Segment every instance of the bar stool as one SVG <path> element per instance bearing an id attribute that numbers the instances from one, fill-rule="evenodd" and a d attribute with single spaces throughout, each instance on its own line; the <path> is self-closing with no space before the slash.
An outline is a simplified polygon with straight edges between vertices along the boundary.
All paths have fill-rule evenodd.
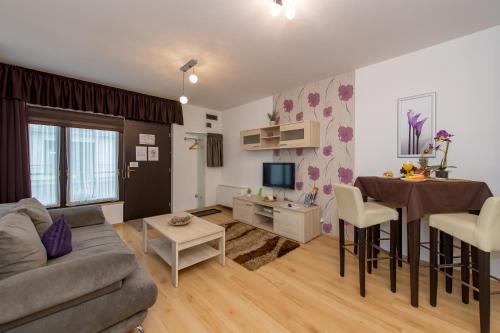
<path id="1" fill-rule="evenodd" d="M 437 235 L 437 231 L 443 232 L 462 241 L 462 260 L 461 264 L 462 274 L 462 283 L 465 287 L 462 288 L 463 296 L 466 292 L 468 299 L 469 278 L 470 274 L 469 267 L 469 254 L 468 252 L 469 244 L 477 253 L 478 260 L 477 265 L 477 271 L 472 271 L 478 275 L 478 280 L 480 316 L 480 331 L 484 333 L 489 332 L 490 326 L 490 253 L 496 251 L 500 251 L 500 197 L 488 198 L 482 208 L 479 216 L 465 213 L 449 214 L 436 214 L 430 216 L 430 304 L 436 307 L 437 297 L 437 274 L 442 265 L 437 264 L 438 254 Z M 476 291 L 477 288 L 471 287 Z"/>
<path id="2" fill-rule="evenodd" d="M 367 228 L 389 221 L 391 222 L 390 251 L 390 283 L 392 292 L 396 292 L 396 266 L 397 254 L 396 250 L 397 222 L 398 215 L 396 210 L 387 207 L 377 203 L 371 202 L 363 202 L 362 196 L 360 191 L 357 187 L 340 184 L 335 184 L 333 187 L 337 200 L 339 219 L 339 241 L 340 263 L 340 274 L 343 278 L 345 269 L 345 252 L 348 245 L 345 244 L 345 237 L 344 230 L 345 222 L 352 224 L 358 228 L 358 244 L 352 244 L 358 247 L 359 263 L 359 272 L 360 294 L 363 298 L 365 295 L 365 272 Z M 380 259 L 368 258 L 369 262 Z M 372 247 L 371 243 L 367 246 Z M 388 258 L 379 258 L 383 260 Z"/>

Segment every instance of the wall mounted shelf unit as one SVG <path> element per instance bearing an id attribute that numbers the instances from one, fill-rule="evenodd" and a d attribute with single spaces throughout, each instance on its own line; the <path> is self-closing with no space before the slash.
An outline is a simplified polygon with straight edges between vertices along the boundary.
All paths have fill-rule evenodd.
<path id="1" fill-rule="evenodd" d="M 271 126 L 257 129 L 246 130 L 240 132 L 240 146 L 241 150 L 256 150 L 279 149 L 302 148 L 318 148 L 320 144 L 320 129 L 319 122 L 307 120 L 308 121 Z"/>

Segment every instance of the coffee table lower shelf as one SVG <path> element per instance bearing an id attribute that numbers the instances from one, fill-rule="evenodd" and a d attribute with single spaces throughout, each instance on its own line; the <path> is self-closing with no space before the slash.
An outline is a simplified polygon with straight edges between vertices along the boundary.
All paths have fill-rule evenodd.
<path id="1" fill-rule="evenodd" d="M 220 255 L 221 253 L 220 251 L 206 244 L 201 244 L 196 246 L 179 251 L 178 266 L 178 271 L 198 263 Z M 157 238 L 151 239 L 148 240 L 148 246 L 152 249 L 166 262 L 171 266 L 173 261 L 172 258 L 172 248 L 170 243 L 166 240 L 162 239 L 162 236 Z"/>

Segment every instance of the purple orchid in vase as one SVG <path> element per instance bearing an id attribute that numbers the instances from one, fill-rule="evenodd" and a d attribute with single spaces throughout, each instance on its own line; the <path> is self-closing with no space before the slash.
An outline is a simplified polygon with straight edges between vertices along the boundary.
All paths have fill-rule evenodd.
<path id="1" fill-rule="evenodd" d="M 430 166 L 430 170 L 435 172 L 436 177 L 441 178 L 448 178 L 448 168 L 457 168 L 454 166 L 448 166 L 448 158 L 449 146 L 451 142 L 451 137 L 455 136 L 445 130 L 439 130 L 434 139 L 435 143 L 435 146 L 430 145 L 424 152 L 428 154 L 433 151 L 431 150 L 443 152 L 443 157 L 439 165 Z"/>

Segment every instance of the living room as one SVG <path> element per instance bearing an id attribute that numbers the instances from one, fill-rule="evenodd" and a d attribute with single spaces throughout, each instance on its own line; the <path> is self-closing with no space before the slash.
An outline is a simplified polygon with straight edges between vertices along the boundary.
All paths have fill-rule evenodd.
<path id="1" fill-rule="evenodd" d="M 493 0 L 396 1 L 259 0 L 238 2 L 208 1 L 88 1 L 84 2 L 11 0 L 0 3 L 0 332 L 329 332 L 333 331 L 500 332 L 500 184 L 498 176 L 500 124 L 500 2 Z"/>

